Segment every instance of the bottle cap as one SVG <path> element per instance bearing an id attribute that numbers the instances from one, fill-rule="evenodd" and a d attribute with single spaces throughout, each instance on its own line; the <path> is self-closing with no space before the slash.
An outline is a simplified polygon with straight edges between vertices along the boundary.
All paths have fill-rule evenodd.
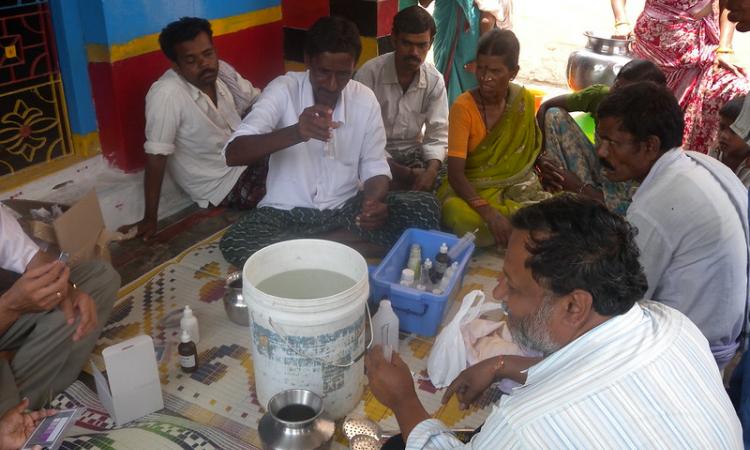
<path id="1" fill-rule="evenodd" d="M 432 267 L 432 261 L 428 258 L 426 258 L 424 262 L 424 266 L 429 268 Z"/>
<path id="2" fill-rule="evenodd" d="M 401 277 L 401 281 L 408 282 L 413 282 L 415 277 L 415 274 L 413 270 L 408 268 L 406 268 L 402 270 Z"/>
<path id="3" fill-rule="evenodd" d="M 183 312 L 183 316 L 186 317 L 192 317 L 193 315 L 192 309 L 187 305 L 185 305 Z"/>
<path id="4" fill-rule="evenodd" d="M 380 300 L 379 307 L 382 307 L 391 308 L 391 304 L 390 300 L 386 299 Z"/>
<path id="5" fill-rule="evenodd" d="M 191 339 L 189 334 L 187 330 L 186 329 L 182 329 L 181 334 L 181 341 L 182 343 L 186 343 L 191 342 Z"/>
<path id="6" fill-rule="evenodd" d="M 447 243 L 442 243 L 439 249 L 439 252 L 447 254 L 448 250 L 448 248 Z"/>

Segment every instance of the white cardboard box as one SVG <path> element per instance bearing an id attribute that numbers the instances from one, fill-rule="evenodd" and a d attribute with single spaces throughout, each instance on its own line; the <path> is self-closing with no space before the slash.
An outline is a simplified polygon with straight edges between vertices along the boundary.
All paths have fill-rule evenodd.
<path id="1" fill-rule="evenodd" d="M 109 382 L 104 377 L 94 364 L 91 364 L 100 401 L 119 426 L 164 408 L 161 388 L 153 342 L 150 336 L 140 335 L 117 344 L 105 348 L 102 353 Z"/>

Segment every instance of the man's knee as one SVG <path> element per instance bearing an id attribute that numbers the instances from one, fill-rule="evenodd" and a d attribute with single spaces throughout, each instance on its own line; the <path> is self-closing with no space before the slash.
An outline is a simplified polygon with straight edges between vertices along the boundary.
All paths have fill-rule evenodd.
<path id="1" fill-rule="evenodd" d="M 92 260 L 75 265 L 71 271 L 71 279 L 77 286 L 81 290 L 87 293 L 94 300 L 99 314 L 105 311 L 107 316 L 116 299 L 117 293 L 121 285 L 121 278 L 118 272 L 109 263 L 98 260 Z M 100 324 L 106 322 L 107 317 L 99 317 Z"/>

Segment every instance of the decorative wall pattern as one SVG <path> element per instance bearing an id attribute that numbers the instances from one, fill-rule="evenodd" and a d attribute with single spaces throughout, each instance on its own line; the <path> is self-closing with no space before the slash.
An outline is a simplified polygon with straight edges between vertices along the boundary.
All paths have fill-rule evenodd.
<path id="1" fill-rule="evenodd" d="M 17 0 L 13 1 L 0 1 L 0 176 L 16 173 L 20 170 L 69 156 L 73 154 L 63 92 L 63 88 L 56 56 L 53 36 L 51 32 L 49 8 L 46 2 Z"/>

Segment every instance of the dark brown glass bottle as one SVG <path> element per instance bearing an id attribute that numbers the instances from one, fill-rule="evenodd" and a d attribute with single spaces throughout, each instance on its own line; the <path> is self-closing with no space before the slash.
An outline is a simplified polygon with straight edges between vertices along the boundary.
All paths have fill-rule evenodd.
<path id="1" fill-rule="evenodd" d="M 178 347 L 178 351 L 181 369 L 185 372 L 188 373 L 194 372 L 198 367 L 197 349 L 195 343 L 191 340 L 187 330 L 183 329 L 181 336 L 181 342 Z"/>

